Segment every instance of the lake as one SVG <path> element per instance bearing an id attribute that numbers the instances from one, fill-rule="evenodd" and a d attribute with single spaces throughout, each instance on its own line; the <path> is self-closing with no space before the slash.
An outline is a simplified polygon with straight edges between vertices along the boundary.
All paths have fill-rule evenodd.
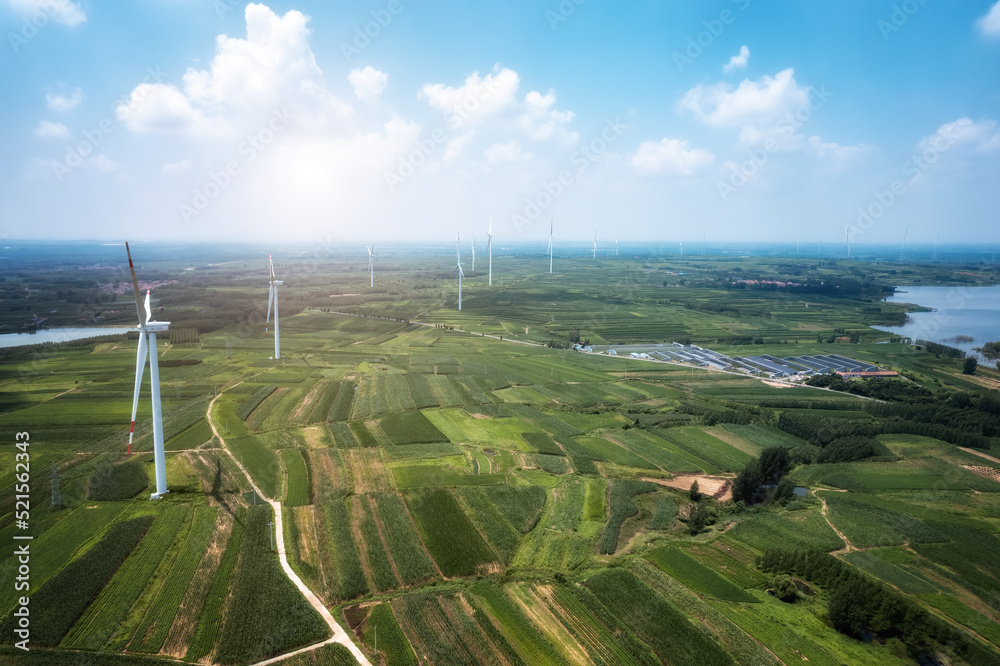
<path id="1" fill-rule="evenodd" d="M 973 347 L 981 347 L 985 342 L 1000 341 L 1000 285 L 984 287 L 898 287 L 896 293 L 885 302 L 909 303 L 931 308 L 935 311 L 910 313 L 906 324 L 902 326 L 877 326 L 881 330 L 886 330 L 915 340 L 921 339 L 944 344 L 964 350 L 981 361 L 991 366 L 996 362 L 973 352 Z M 956 340 L 956 336 L 969 336 L 973 340 Z"/>
<path id="2" fill-rule="evenodd" d="M 62 327 L 31 332 L 20 333 L 0 334 L 0 348 L 42 344 L 48 342 L 57 343 L 80 339 L 125 333 L 135 330 L 135 327 Z"/>

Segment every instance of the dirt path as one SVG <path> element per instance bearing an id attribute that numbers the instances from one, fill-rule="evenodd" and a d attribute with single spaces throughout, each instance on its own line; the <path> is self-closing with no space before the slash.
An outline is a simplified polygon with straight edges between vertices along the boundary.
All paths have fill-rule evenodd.
<path id="1" fill-rule="evenodd" d="M 826 500 L 817 493 L 822 489 L 812 489 L 813 495 L 820 499 L 822 506 L 821 513 L 828 524 L 843 541 L 845 545 L 845 548 L 830 553 L 835 555 L 852 552 L 860 549 L 853 545 L 843 532 L 833 524 L 828 515 L 829 512 Z"/>
<path id="2" fill-rule="evenodd" d="M 293 655 L 309 652 L 323 645 L 334 643 L 339 643 L 345 646 L 362 666 L 371 666 L 371 662 L 352 640 L 347 632 L 339 625 L 325 606 L 312 591 L 302 581 L 290 566 L 286 556 L 281 504 L 263 494 L 249 473 L 227 447 L 212 418 L 212 409 L 219 396 L 215 396 L 209 403 L 206 418 L 214 435 L 219 441 L 222 448 L 245 475 L 254 491 L 273 507 L 277 548 L 281 567 L 287 576 L 329 626 L 332 636 L 325 641 L 270 659 L 258 663 L 257 666 L 279 662 Z"/>
<path id="3" fill-rule="evenodd" d="M 978 456 L 996 463 L 1000 464 L 1000 459 L 991 456 L 974 449 L 970 448 L 962 447 L 957 447 L 961 450 L 974 455 Z"/>

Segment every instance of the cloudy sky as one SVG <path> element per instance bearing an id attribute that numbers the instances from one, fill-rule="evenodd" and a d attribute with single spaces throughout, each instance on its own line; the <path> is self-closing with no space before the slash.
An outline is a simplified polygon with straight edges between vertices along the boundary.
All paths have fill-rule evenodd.
<path id="1" fill-rule="evenodd" d="M 910 242 L 1000 242 L 997 212 L 1000 166 L 1000 2 L 905 0 L 745 0 L 608 2 L 600 0 L 446 2 L 441 0 L 301 1 L 246 5 L 235 0 L 0 0 L 0 89 L 4 90 L 0 135 L 0 238 L 78 239 L 307 240 L 323 237 L 357 241 L 404 239 L 435 241 L 485 232 L 491 217 L 496 235 L 511 242 L 545 239 L 552 218 L 559 239 L 679 240 L 843 241 L 846 228 L 855 243 L 899 242 L 907 225 Z"/>

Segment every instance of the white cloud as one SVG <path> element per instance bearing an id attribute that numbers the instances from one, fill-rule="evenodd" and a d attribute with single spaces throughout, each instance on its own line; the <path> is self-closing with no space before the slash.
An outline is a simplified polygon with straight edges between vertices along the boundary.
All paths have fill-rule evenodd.
<path id="1" fill-rule="evenodd" d="M 484 152 L 484 156 L 489 164 L 495 164 L 503 162 L 509 162 L 513 163 L 529 161 L 533 158 L 533 154 L 524 152 L 519 144 L 516 141 L 512 140 L 504 143 L 494 143 Z"/>
<path id="2" fill-rule="evenodd" d="M 297 109 L 296 117 L 306 123 L 323 124 L 329 115 L 342 117 L 350 112 L 350 107 L 329 93 L 309 44 L 308 16 L 293 10 L 280 17 L 263 4 L 248 4 L 245 10 L 247 33 L 246 40 L 222 35 L 216 37 L 216 53 L 206 70 L 188 69 L 184 75 L 182 88 L 164 83 L 141 84 L 132 92 L 129 104 L 118 106 L 117 113 L 130 129 L 137 131 L 161 130 L 198 135 L 228 133 L 234 129 L 259 129 L 260 123 L 278 109 L 289 107 Z"/>
<path id="3" fill-rule="evenodd" d="M 166 174 L 180 174 L 189 171 L 193 162 L 191 159 L 185 159 L 176 162 L 164 164 L 161 169 L 161 173 Z"/>
<path id="4" fill-rule="evenodd" d="M 841 145 L 834 142 L 824 142 L 819 136 L 813 135 L 808 138 L 808 148 L 817 156 L 829 160 L 836 169 L 843 169 L 850 165 L 857 160 L 875 152 L 875 148 L 867 144 L 851 145 Z"/>
<path id="5" fill-rule="evenodd" d="M 10 6 L 23 17 L 30 19 L 42 15 L 55 22 L 71 27 L 86 21 L 86 14 L 78 3 L 68 0 L 9 0 Z"/>
<path id="6" fill-rule="evenodd" d="M 420 97 L 426 99 L 429 105 L 443 112 L 450 118 L 465 120 L 473 120 L 489 116 L 508 108 L 515 103 L 520 77 L 512 70 L 496 65 L 491 73 L 482 78 L 477 71 L 469 75 L 462 86 L 452 87 L 441 84 L 426 84 L 421 88 Z"/>
<path id="7" fill-rule="evenodd" d="M 689 149 L 687 140 L 665 138 L 660 141 L 646 141 L 640 144 L 630 161 L 631 165 L 637 169 L 649 173 L 660 173 L 667 172 L 687 176 L 704 166 L 711 164 L 714 160 L 714 155 L 709 151 L 702 149 Z"/>
<path id="8" fill-rule="evenodd" d="M 742 69 L 746 67 L 750 53 L 749 49 L 746 45 L 742 45 L 739 54 L 732 56 L 729 62 L 723 66 L 723 72 L 728 73 L 735 69 Z"/>
<path id="9" fill-rule="evenodd" d="M 694 117 L 708 125 L 723 127 L 753 126 L 765 122 L 774 122 L 783 115 L 797 108 L 808 104 L 810 87 L 801 86 L 795 81 L 793 68 L 789 68 L 779 72 L 773 77 L 765 75 L 757 81 L 744 80 L 735 89 L 728 83 L 712 85 L 701 84 L 685 93 L 678 106 L 680 110 L 691 113 Z"/>
<path id="10" fill-rule="evenodd" d="M 974 152 L 981 153 L 990 153 L 1000 148 L 1000 134 L 996 129 L 997 121 L 986 119 L 976 122 L 964 117 L 950 123 L 946 123 L 939 127 L 935 133 L 921 140 L 918 145 L 919 151 L 933 150 L 943 152 L 957 146 L 962 146 Z"/>
<path id="11" fill-rule="evenodd" d="M 374 102 L 385 88 L 388 80 L 388 75 L 367 65 L 364 69 L 354 69 L 348 74 L 348 79 L 352 86 L 357 97 L 362 100 L 368 102 Z"/>
<path id="12" fill-rule="evenodd" d="M 66 138 L 69 134 L 67 127 L 61 123 L 42 120 L 35 131 L 36 136 L 44 138 Z"/>
<path id="13" fill-rule="evenodd" d="M 564 128 L 574 119 L 575 115 L 572 111 L 560 111 L 553 108 L 556 100 L 555 93 L 551 90 L 543 96 L 537 91 L 530 91 L 525 97 L 525 110 L 518 120 L 518 124 L 527 134 L 531 139 L 541 141 L 555 140 L 569 146 L 573 145 L 579 140 L 579 135 Z"/>
<path id="14" fill-rule="evenodd" d="M 109 158 L 105 154 L 101 153 L 94 156 L 87 161 L 88 165 L 97 170 L 104 172 L 112 172 L 120 170 L 120 165 Z"/>
<path id="15" fill-rule="evenodd" d="M 988 13 L 977 21 L 977 25 L 980 31 L 985 35 L 989 37 L 1000 37 L 1000 0 L 992 5 Z"/>
<path id="16" fill-rule="evenodd" d="M 455 160 L 461 155 L 465 148 L 469 145 L 476 134 L 475 130 L 469 130 L 449 140 L 446 145 L 446 149 L 443 157 L 443 161 L 448 162 Z"/>
<path id="17" fill-rule="evenodd" d="M 70 111 L 79 105 L 82 101 L 83 97 L 83 92 L 78 86 L 68 95 L 62 95 L 51 93 L 46 94 L 46 104 L 49 109 L 62 112 Z"/>

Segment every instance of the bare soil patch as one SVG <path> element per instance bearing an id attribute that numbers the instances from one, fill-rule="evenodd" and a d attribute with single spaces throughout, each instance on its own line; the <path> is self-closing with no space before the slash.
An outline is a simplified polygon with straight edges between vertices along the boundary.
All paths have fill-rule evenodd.
<path id="1" fill-rule="evenodd" d="M 661 479 L 649 477 L 640 477 L 640 480 L 646 481 L 681 490 L 689 490 L 692 484 L 697 481 L 701 493 L 712 497 L 720 501 L 727 501 L 732 499 L 731 488 L 732 478 L 703 475 L 682 475 L 675 476 L 671 479 Z"/>

